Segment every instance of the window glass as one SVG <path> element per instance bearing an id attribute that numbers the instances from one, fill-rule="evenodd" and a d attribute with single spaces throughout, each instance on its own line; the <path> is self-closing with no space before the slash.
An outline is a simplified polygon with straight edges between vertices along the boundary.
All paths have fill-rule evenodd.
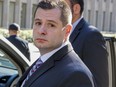
<path id="1" fill-rule="evenodd" d="M 0 76 L 3 75 L 11 75 L 18 74 L 18 71 L 14 64 L 9 60 L 10 58 L 4 51 L 0 49 Z"/>
<path id="2" fill-rule="evenodd" d="M 109 71 L 109 80 L 110 78 L 109 83 L 109 87 L 112 87 L 112 78 L 113 80 L 112 76 L 112 72 L 113 74 L 112 69 L 112 63 L 111 52 L 111 48 L 110 39 L 107 39 L 106 42 L 107 49 L 109 57 L 108 55 L 108 63 L 109 67 L 108 65 Z"/>
<path id="3" fill-rule="evenodd" d="M 9 16 L 10 14 L 9 19 L 10 24 L 14 22 L 15 14 L 14 10 L 15 12 L 15 4 L 16 3 L 12 2 L 10 4 L 10 10 L 9 8 L 10 13 Z"/>
<path id="4" fill-rule="evenodd" d="M 36 5 L 34 4 L 33 3 L 32 15 L 32 23 L 33 25 L 34 17 L 34 13 L 36 9 Z"/>
<path id="5" fill-rule="evenodd" d="M 2 15 L 3 11 L 3 3 L 4 2 L 0 1 L 0 27 L 2 27 L 2 19 L 3 21 L 2 17 L 3 13 Z"/>
<path id="6" fill-rule="evenodd" d="M 114 45 L 115 49 L 115 58 L 116 56 L 116 37 L 115 39 Z"/>
<path id="7" fill-rule="evenodd" d="M 24 3 L 22 3 L 22 7 L 21 14 L 21 26 L 22 28 L 26 28 L 26 4 Z"/>

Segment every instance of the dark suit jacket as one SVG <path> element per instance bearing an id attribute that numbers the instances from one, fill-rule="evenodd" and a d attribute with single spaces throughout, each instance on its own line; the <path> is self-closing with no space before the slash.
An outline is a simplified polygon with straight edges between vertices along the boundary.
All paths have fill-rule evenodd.
<path id="1" fill-rule="evenodd" d="M 93 77 L 90 71 L 89 70 L 84 64 L 74 51 L 73 51 L 71 46 L 67 45 L 58 51 L 53 55 L 45 62 L 41 65 L 37 71 L 33 74 L 31 76 L 26 82 L 24 86 L 25 87 L 94 87 Z M 33 64 L 23 75 L 21 79 L 19 81 L 17 85 L 17 87 L 20 87 L 21 86 L 22 82 L 26 77 L 29 71 L 32 68 Z"/>
<path id="2" fill-rule="evenodd" d="M 13 44 L 26 56 L 29 61 L 30 59 L 30 53 L 28 43 L 27 41 L 22 39 L 19 37 L 15 35 L 11 35 L 13 36 L 9 36 L 7 39 Z"/>
<path id="3" fill-rule="evenodd" d="M 99 31 L 94 27 L 90 25 L 83 19 L 81 19 L 81 20 L 72 33 L 70 37 L 70 41 L 74 49 L 74 50 L 79 56 L 82 60 L 88 67 L 91 71 L 95 78 L 97 85 L 97 87 L 108 87 L 108 81 L 109 83 L 108 78 L 108 55 L 105 44 L 105 41 L 103 37 Z"/>

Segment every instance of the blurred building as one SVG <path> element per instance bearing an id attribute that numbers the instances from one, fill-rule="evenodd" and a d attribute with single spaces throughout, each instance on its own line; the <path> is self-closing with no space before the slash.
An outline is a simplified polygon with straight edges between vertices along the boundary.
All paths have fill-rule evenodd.
<path id="1" fill-rule="evenodd" d="M 101 31 L 111 32 L 115 32 L 116 34 L 116 0 L 83 0 L 85 1 L 85 5 L 84 9 L 85 8 L 84 12 L 84 16 L 87 21 L 89 21 L 89 23 L 97 27 L 99 27 L 97 28 Z"/>
<path id="2" fill-rule="evenodd" d="M 32 16 L 34 12 L 36 6 L 37 0 L 0 0 L 0 27 L 7 28 L 9 24 L 14 22 L 18 23 L 21 27 L 22 28 L 30 29 L 32 26 L 32 24 L 33 16 Z"/>
<path id="3" fill-rule="evenodd" d="M 39 0 L 0 0 L 0 27 L 7 28 L 10 23 L 14 22 L 18 23 L 21 27 L 21 28 L 30 29 L 32 26 L 33 18 L 33 14 L 36 7 L 36 5 L 38 1 Z M 114 32 L 116 32 L 116 0 L 84 0 L 85 2 L 85 7 L 84 14 L 83 14 L 86 20 L 91 24 L 97 27 L 99 27 L 97 28 L 101 31 Z"/>

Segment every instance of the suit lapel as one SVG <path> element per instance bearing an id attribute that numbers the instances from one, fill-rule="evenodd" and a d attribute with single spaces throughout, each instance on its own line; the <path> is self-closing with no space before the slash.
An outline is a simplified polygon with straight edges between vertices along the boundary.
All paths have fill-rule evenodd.
<path id="1" fill-rule="evenodd" d="M 49 60 L 51 61 L 47 61 L 44 63 L 42 65 L 39 69 L 35 70 L 37 71 L 33 73 L 35 74 L 32 74 L 32 75 L 26 82 L 24 87 L 28 87 L 37 79 L 42 75 L 48 70 L 54 66 L 54 64 L 53 60 Z"/>
<path id="2" fill-rule="evenodd" d="M 23 75 L 20 79 L 17 85 L 17 87 L 21 87 L 20 86 L 24 80 L 27 76 L 30 70 L 36 62 L 37 60 L 28 68 L 28 69 Z"/>
<path id="3" fill-rule="evenodd" d="M 50 69 L 54 67 L 55 66 L 55 62 L 62 59 L 63 57 L 64 56 L 69 52 L 72 50 L 72 46 L 70 45 L 66 45 L 66 46 L 62 48 L 54 54 L 44 63 L 42 65 L 37 71 L 33 74 L 32 75 L 29 79 L 30 80 L 27 80 L 26 84 L 25 82 L 25 87 L 28 87 L 37 79 Z"/>
<path id="4" fill-rule="evenodd" d="M 84 23 L 85 23 L 83 18 L 82 18 L 75 28 L 71 35 L 70 36 L 69 40 L 70 40 L 71 43 L 73 43 L 76 38 L 79 34 L 81 30 Z"/>

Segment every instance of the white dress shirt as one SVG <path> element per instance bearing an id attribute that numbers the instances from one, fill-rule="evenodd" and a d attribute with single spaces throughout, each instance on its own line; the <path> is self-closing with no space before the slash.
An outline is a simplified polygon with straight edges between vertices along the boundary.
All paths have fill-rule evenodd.
<path id="1" fill-rule="evenodd" d="M 68 41 L 64 43 L 59 47 L 50 52 L 45 54 L 40 57 L 43 63 L 47 60 L 56 52 L 69 43 Z"/>

